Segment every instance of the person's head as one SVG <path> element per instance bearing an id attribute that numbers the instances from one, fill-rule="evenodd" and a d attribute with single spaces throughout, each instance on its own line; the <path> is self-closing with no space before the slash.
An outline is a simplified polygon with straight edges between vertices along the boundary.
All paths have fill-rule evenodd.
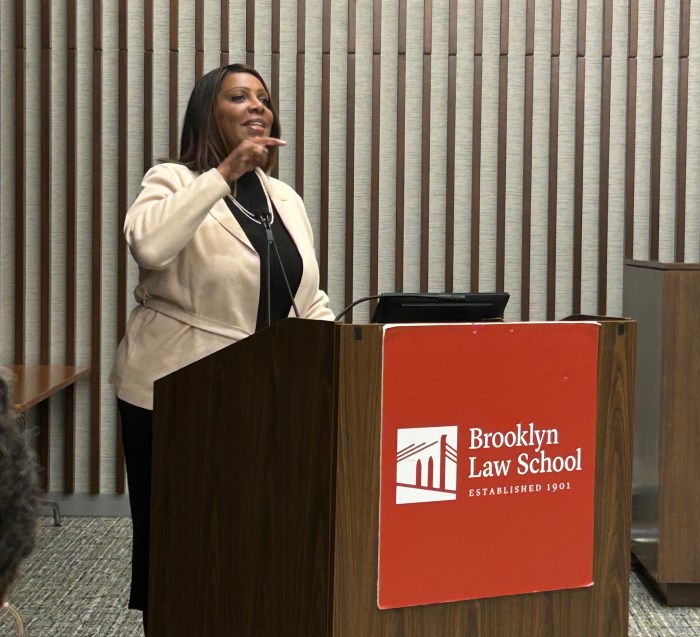
<path id="1" fill-rule="evenodd" d="M 19 425 L 17 416 L 12 407 L 13 375 L 6 369 L 0 367 L 0 603 L 4 600 L 15 577 L 22 559 L 26 557 L 34 547 L 36 528 L 37 473 L 35 461 L 23 431 Z"/>
<path id="2" fill-rule="evenodd" d="M 179 161 L 195 171 L 202 172 L 218 166 L 229 153 L 246 137 L 264 135 L 279 138 L 281 133 L 280 123 L 265 82 L 256 70 L 246 64 L 233 64 L 210 71 L 195 84 L 186 110 L 181 139 Z M 278 147 L 270 146 L 269 151 L 269 160 L 264 170 L 269 171 L 275 166 Z"/>

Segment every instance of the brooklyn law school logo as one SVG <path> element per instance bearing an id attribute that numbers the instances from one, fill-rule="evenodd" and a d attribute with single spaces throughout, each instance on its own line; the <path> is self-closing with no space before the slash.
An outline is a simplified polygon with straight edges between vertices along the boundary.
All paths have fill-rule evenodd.
<path id="1" fill-rule="evenodd" d="M 458 426 L 450 426 L 397 429 L 397 457 L 396 504 L 401 504 L 453 500 L 456 500 L 457 472 L 457 438 Z"/>

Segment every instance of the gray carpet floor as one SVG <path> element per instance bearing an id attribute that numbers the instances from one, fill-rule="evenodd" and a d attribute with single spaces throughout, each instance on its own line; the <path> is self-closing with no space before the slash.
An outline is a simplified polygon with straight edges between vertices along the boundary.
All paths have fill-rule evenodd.
<path id="1" fill-rule="evenodd" d="M 93 518 L 65 517 L 61 527 L 54 527 L 50 518 L 41 518 L 37 548 L 23 565 L 22 572 L 12 591 L 11 600 L 21 612 L 29 628 L 29 637 L 129 637 L 142 635 L 140 613 L 126 609 L 130 572 L 131 523 L 129 518 Z M 667 608 L 659 604 L 649 593 L 634 572 L 630 574 L 630 590 L 629 637 L 700 637 L 700 608 Z M 0 615 L 0 637 L 15 635 L 6 612 Z"/>

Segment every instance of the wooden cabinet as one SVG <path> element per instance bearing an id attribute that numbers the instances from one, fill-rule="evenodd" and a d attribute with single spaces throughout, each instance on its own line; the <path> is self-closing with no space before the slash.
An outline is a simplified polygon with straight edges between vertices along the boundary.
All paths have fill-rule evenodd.
<path id="1" fill-rule="evenodd" d="M 669 605 L 700 605 L 700 544 L 697 539 L 700 526 L 700 346 L 700 264 L 668 264 L 653 262 L 627 261 L 624 270 L 624 314 L 638 322 L 638 336 L 633 473 L 632 551 L 648 575 L 648 579 Z"/>

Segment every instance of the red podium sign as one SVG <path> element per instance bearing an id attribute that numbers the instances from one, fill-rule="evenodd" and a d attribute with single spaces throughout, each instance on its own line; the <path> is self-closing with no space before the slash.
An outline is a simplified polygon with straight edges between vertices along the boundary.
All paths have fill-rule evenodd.
<path id="1" fill-rule="evenodd" d="M 586 586 L 593 584 L 593 531 L 598 331 L 597 323 L 513 323 L 387 327 L 384 340 L 378 604 L 381 609 Z"/>

